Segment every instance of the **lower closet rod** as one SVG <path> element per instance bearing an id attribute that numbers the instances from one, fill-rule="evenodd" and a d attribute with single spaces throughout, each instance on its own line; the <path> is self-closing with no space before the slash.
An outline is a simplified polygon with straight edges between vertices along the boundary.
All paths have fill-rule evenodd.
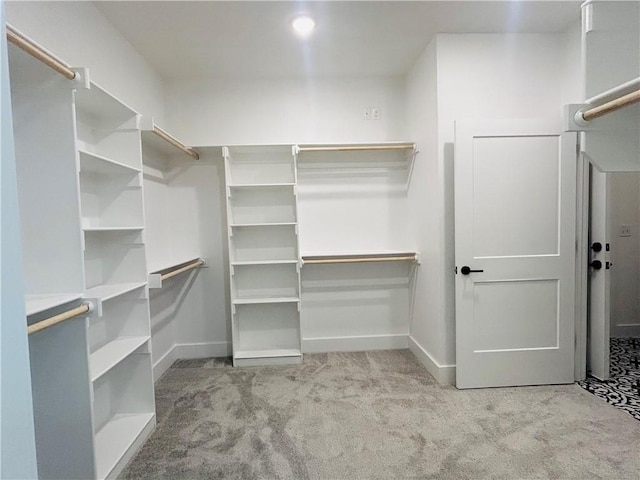
<path id="1" fill-rule="evenodd" d="M 391 256 L 369 257 L 347 258 L 337 258 L 315 259 L 303 259 L 303 264 L 327 264 L 350 263 L 384 262 L 395 261 L 417 261 L 417 255 L 408 255 L 406 256 Z"/>
<path id="2" fill-rule="evenodd" d="M 6 35 L 8 41 L 35 58 L 48 66 L 68 79 L 73 80 L 76 76 L 76 72 L 74 71 L 54 56 L 47 52 L 11 26 L 7 24 L 6 27 Z"/>
<path id="3" fill-rule="evenodd" d="M 161 280 L 165 280 L 182 273 L 198 267 L 204 265 L 205 261 L 201 259 L 199 259 L 194 262 L 184 266 L 180 268 L 161 275 Z"/>
<path id="4" fill-rule="evenodd" d="M 82 305 L 69 310 L 36 323 L 32 325 L 28 326 L 28 334 L 30 335 L 51 327 L 68 320 L 89 312 L 93 310 L 93 305 L 87 302 Z"/>

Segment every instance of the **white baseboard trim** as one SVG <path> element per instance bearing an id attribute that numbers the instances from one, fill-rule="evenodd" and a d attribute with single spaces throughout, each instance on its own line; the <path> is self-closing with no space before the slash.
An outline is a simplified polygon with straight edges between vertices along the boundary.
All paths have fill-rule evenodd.
<path id="1" fill-rule="evenodd" d="M 164 355 L 158 361 L 154 363 L 153 372 L 154 382 L 158 380 L 170 367 L 177 359 L 192 359 L 214 357 L 226 357 L 231 355 L 231 346 L 229 342 L 210 342 L 206 343 L 176 344 Z"/>
<path id="2" fill-rule="evenodd" d="M 393 335 L 376 335 L 368 336 L 338 337 L 302 338 L 302 347 L 303 353 L 347 352 L 352 351 L 380 350 L 391 349 L 404 349 L 408 348 L 407 338 L 409 337 L 405 334 L 397 334 Z"/>
<path id="3" fill-rule="evenodd" d="M 153 368 L 153 375 L 154 383 L 166 372 L 175 361 L 177 359 L 175 355 L 175 345 L 164 354 L 159 360 L 154 363 Z"/>
<path id="4" fill-rule="evenodd" d="M 640 324 L 624 324 L 620 325 L 613 326 L 611 333 L 611 337 L 620 337 L 618 338 L 635 337 L 640 336 Z"/>
<path id="5" fill-rule="evenodd" d="M 229 342 L 209 342 L 205 343 L 177 344 L 174 347 L 177 359 L 192 359 L 214 357 L 226 357 L 231 355 L 231 346 Z"/>
<path id="6" fill-rule="evenodd" d="M 455 384 L 455 365 L 439 365 L 428 352 L 413 339 L 410 335 L 408 338 L 408 346 L 411 352 L 415 355 L 418 360 L 440 384 Z"/>

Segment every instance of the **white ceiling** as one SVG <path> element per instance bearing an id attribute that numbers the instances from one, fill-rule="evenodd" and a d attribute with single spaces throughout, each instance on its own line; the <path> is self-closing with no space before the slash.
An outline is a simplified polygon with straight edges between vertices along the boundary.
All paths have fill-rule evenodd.
<path id="1" fill-rule="evenodd" d="M 448 1 L 277 1 L 137 1 L 93 2 L 96 6 L 163 78 L 185 78 L 197 76 L 233 77 L 398 75 L 406 73 L 434 34 L 466 32 L 470 33 L 517 32 L 535 33 L 562 32 L 580 17 L 580 1 L 492 1 Z M 317 27 L 311 38 L 304 42 L 293 35 L 289 22 L 300 13 L 308 13 L 316 19 Z"/>

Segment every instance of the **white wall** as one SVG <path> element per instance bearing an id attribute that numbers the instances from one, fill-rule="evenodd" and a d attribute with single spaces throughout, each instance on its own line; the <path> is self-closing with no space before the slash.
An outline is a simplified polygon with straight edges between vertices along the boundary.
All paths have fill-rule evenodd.
<path id="1" fill-rule="evenodd" d="M 0 55 L 1 81 L 0 184 L 0 230 L 2 240 L 0 244 L 0 448 L 0 478 L 25 479 L 37 478 L 37 474 L 31 381 L 24 304 L 20 235 L 20 226 L 17 208 L 18 199 L 10 94 L 9 90 L 6 37 L 4 26 L 4 4 L 0 4 Z"/>
<path id="2" fill-rule="evenodd" d="M 450 366 L 455 364 L 455 283 L 454 186 L 454 121 L 464 118 L 507 118 L 560 117 L 565 99 L 580 96 L 580 86 L 577 81 L 580 63 L 575 36 L 580 33 L 575 26 L 566 34 L 490 34 L 438 35 L 434 41 L 437 80 L 437 98 L 429 101 L 431 109 L 437 109 L 437 120 L 422 117 L 408 108 L 410 130 L 420 132 L 437 128 L 436 152 L 420 161 L 427 162 L 431 181 L 428 207 L 435 210 L 422 218 L 425 233 L 419 235 L 426 246 L 420 250 L 426 263 L 421 267 L 429 270 L 422 285 L 419 280 L 411 329 L 413 339 L 428 358 L 424 363 L 430 366 L 435 377 L 447 380 L 452 379 Z M 415 91 L 415 82 L 420 81 L 426 90 L 433 92 L 433 81 L 420 80 L 421 65 L 428 64 L 429 50 L 434 48 L 431 44 L 409 75 L 408 100 L 421 97 Z"/>
<path id="3" fill-rule="evenodd" d="M 611 231 L 609 236 L 611 244 L 610 258 L 613 266 L 610 272 L 610 313 L 611 337 L 640 336 L 640 173 L 610 173 L 610 213 Z M 619 228 L 622 224 L 631 226 L 631 236 L 625 237 L 619 236 Z"/>
<path id="4" fill-rule="evenodd" d="M 224 169 L 220 154 L 221 149 L 213 149 L 217 154 L 201 150 L 201 160 L 194 164 L 188 157 L 176 158 L 171 167 L 161 170 L 146 166 L 144 179 L 146 214 L 147 255 L 150 271 L 155 271 L 199 257 L 207 259 L 207 266 L 192 273 L 178 276 L 163 283 L 163 289 L 150 289 L 154 372 L 157 378 L 176 358 L 186 358 L 228 355 L 230 346 L 230 325 L 228 293 L 228 261 L 224 220 Z"/>
<path id="5" fill-rule="evenodd" d="M 399 77 L 315 79 L 260 79 L 250 80 L 210 78 L 168 82 L 166 87 L 167 107 L 167 121 L 170 128 L 188 143 L 195 145 L 272 144 L 362 142 L 404 140 L 403 80 Z M 363 120 L 364 107 L 379 107 L 382 113 L 380 120 Z"/>
<path id="6" fill-rule="evenodd" d="M 591 20 L 588 31 L 583 36 L 585 83 L 586 99 L 594 96 L 627 81 L 640 77 L 640 1 L 593 1 L 583 7 L 583 16 L 588 12 Z M 594 130 L 585 133 L 582 147 L 592 162 L 599 166 L 601 171 L 640 171 L 640 106 L 636 105 L 622 109 L 590 123 Z"/>
<path id="7" fill-rule="evenodd" d="M 164 106 L 162 81 L 156 73 L 111 24 L 90 2 L 33 2 L 11 1 L 7 3 L 7 22 L 40 44 L 62 60 L 75 67 L 89 67 L 91 80 L 119 98 L 135 110 L 142 114 L 156 117 L 162 126 L 164 119 Z"/>
<path id="8" fill-rule="evenodd" d="M 437 39 L 433 39 L 425 49 L 407 76 L 406 89 L 406 113 L 409 133 L 408 137 L 416 141 L 419 153 L 415 165 L 409 193 L 410 213 L 412 228 L 412 237 L 416 244 L 415 249 L 420 253 L 421 263 L 413 286 L 412 319 L 410 330 L 410 349 L 430 367 L 430 372 L 441 381 L 447 381 L 441 374 L 443 365 L 435 359 L 446 359 L 444 331 L 442 327 L 443 295 L 444 290 L 439 269 L 441 250 L 439 239 L 439 232 L 442 216 L 442 187 L 439 177 L 438 146 L 437 142 L 438 126 L 437 77 Z"/>

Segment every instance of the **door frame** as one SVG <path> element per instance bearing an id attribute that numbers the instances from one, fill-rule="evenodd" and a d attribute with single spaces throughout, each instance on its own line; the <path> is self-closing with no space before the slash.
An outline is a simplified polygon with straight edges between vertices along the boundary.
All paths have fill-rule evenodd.
<path id="1" fill-rule="evenodd" d="M 584 143 L 582 139 L 584 133 L 579 133 L 577 137 L 576 150 L 577 173 L 576 178 L 577 183 L 576 216 L 576 277 L 575 334 L 576 338 L 575 345 L 575 380 L 580 381 L 586 379 L 588 321 L 588 275 L 589 221 L 590 177 L 589 160 L 586 154 L 580 150 Z"/>

